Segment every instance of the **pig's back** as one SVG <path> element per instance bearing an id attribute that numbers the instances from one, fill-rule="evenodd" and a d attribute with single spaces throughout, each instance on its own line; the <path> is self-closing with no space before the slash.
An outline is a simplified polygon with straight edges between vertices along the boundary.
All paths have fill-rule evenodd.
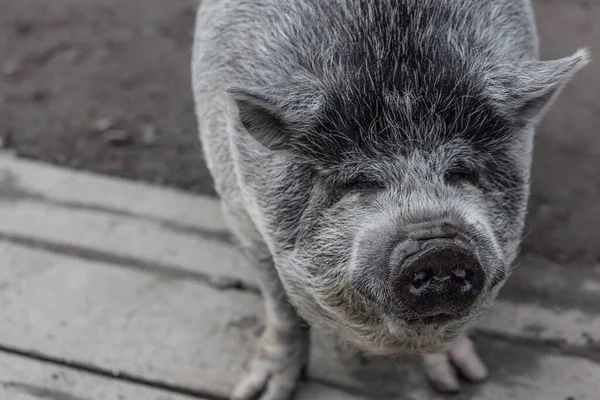
<path id="1" fill-rule="evenodd" d="M 485 58 L 491 61 L 517 60 L 537 57 L 537 40 L 529 0 L 272 0 L 205 0 L 201 8 L 196 35 L 199 61 L 203 63 L 206 73 L 215 72 L 212 81 L 227 84 L 232 83 L 255 86 L 268 85 L 301 70 L 320 76 L 328 74 L 332 68 L 344 64 L 350 68 L 364 66 L 374 69 L 417 68 L 419 63 L 441 51 L 456 52 L 445 57 Z"/>

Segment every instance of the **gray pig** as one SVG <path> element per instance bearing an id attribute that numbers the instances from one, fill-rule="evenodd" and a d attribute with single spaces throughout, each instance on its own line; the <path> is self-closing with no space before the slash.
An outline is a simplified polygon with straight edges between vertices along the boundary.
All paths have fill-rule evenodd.
<path id="1" fill-rule="evenodd" d="M 428 377 L 438 389 L 452 391 L 460 389 L 452 364 L 473 381 L 486 378 L 487 372 L 465 332 L 490 305 L 508 277 L 519 248 L 529 191 L 534 129 L 565 84 L 589 61 L 588 51 L 583 49 L 568 57 L 551 61 L 538 61 L 538 40 L 530 0 L 204 0 L 197 15 L 193 55 L 193 86 L 199 130 L 206 162 L 214 179 L 226 219 L 238 243 L 259 276 L 266 309 L 266 326 L 254 357 L 233 392 L 232 399 L 288 400 L 307 361 L 309 326 L 318 326 L 374 354 L 422 354 Z"/>

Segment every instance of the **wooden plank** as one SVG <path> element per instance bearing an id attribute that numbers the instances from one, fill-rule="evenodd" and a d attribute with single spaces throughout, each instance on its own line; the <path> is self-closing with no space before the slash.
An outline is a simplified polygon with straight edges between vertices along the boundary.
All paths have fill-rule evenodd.
<path id="1" fill-rule="evenodd" d="M 226 397 L 241 374 L 243 363 L 250 354 L 262 325 L 262 305 L 259 297 L 251 293 L 218 290 L 194 281 L 167 278 L 125 268 L 118 268 L 98 262 L 91 262 L 0 242 L 0 254 L 5 261 L 0 266 L 0 288 L 0 341 L 3 345 L 142 377 L 146 379 Z M 532 348 L 501 340 L 481 338 L 477 343 L 492 372 L 492 380 L 480 388 L 468 386 L 466 397 L 475 395 L 482 400 L 567 398 L 594 399 L 600 377 L 600 366 L 595 362 L 581 358 L 556 355 L 541 347 Z M 373 358 L 362 359 L 318 332 L 314 335 L 310 371 L 310 377 L 369 394 L 368 398 L 384 395 L 416 400 L 441 398 L 429 390 L 415 359 L 396 360 Z M 328 388 L 312 388 L 319 393 Z M 340 399 L 347 395 L 336 392 Z"/>
<path id="2" fill-rule="evenodd" d="M 177 394 L 169 391 L 157 389 L 92 374 L 18 356 L 0 352 L 0 399 L 7 400 L 38 400 L 42 399 L 55 400 L 190 400 L 204 400 L 200 397 L 193 397 Z"/>
<path id="3" fill-rule="evenodd" d="M 0 352 L 0 400 L 38 400 L 42 399 L 55 400 L 207 400 L 201 395 L 184 395 L 170 390 L 151 387 L 117 378 L 109 378 L 105 376 L 87 372 L 72 368 L 7 353 Z M 295 399 L 300 400 L 359 400 L 359 398 L 320 384 L 310 383 L 303 383 L 298 390 Z"/>
<path id="4" fill-rule="evenodd" d="M 180 230 L 153 220 L 136 218 L 93 210 L 77 209 L 59 206 L 31 199 L 23 198 L 6 203 L 0 201 L 0 234 L 11 237 L 28 238 L 65 247 L 72 246 L 74 251 L 85 250 L 100 253 L 99 258 L 103 255 L 131 258 L 150 264 L 162 264 L 166 270 L 171 267 L 204 274 L 234 276 L 250 283 L 254 281 L 253 271 L 247 266 L 241 254 L 230 245 L 217 239 Z"/>
<path id="5" fill-rule="evenodd" d="M 77 171 L 45 163 L 17 158 L 10 153 L 0 152 L 0 194 L 4 197 L 35 198 L 51 202 L 74 206 L 91 206 L 108 211 L 118 211 L 141 217 L 168 220 L 186 226 L 198 226 L 213 230 L 221 230 L 225 228 L 219 204 L 210 198 L 197 196 L 181 191 L 151 185 L 139 182 L 87 172 Z"/>

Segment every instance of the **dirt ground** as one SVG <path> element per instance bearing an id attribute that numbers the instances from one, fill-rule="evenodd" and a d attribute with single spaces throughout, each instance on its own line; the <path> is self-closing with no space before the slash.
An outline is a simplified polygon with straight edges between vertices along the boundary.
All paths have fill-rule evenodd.
<path id="1" fill-rule="evenodd" d="M 14 149 L 21 156 L 88 170 L 172 186 L 199 193 L 214 195 L 211 180 L 203 163 L 197 138 L 190 83 L 189 62 L 196 0 L 0 0 L 0 145 Z M 590 46 L 597 60 L 569 85 L 542 125 L 537 138 L 532 197 L 524 250 L 573 266 L 600 266 L 600 23 L 600 3 L 592 0 L 535 0 L 544 58 L 563 57 L 573 52 L 580 46 Z"/>

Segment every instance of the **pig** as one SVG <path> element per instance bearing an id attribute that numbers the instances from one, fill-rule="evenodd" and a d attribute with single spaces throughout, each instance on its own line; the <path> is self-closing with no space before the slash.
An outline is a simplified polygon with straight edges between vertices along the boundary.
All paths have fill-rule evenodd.
<path id="1" fill-rule="evenodd" d="M 458 371 L 474 381 L 484 380 L 489 372 L 475 351 L 467 332 L 492 303 L 509 276 L 520 245 L 528 200 L 534 135 L 542 117 L 571 78 L 589 62 L 590 54 L 583 46 L 564 58 L 540 62 L 537 32 L 529 0 L 204 0 L 198 9 L 192 57 L 192 85 L 202 151 L 222 205 L 223 214 L 239 248 L 256 272 L 265 304 L 265 325 L 254 355 L 230 396 L 234 399 L 289 400 L 308 361 L 310 328 L 320 328 L 371 354 L 422 356 L 425 372 L 434 386 L 443 391 L 459 391 Z"/>

